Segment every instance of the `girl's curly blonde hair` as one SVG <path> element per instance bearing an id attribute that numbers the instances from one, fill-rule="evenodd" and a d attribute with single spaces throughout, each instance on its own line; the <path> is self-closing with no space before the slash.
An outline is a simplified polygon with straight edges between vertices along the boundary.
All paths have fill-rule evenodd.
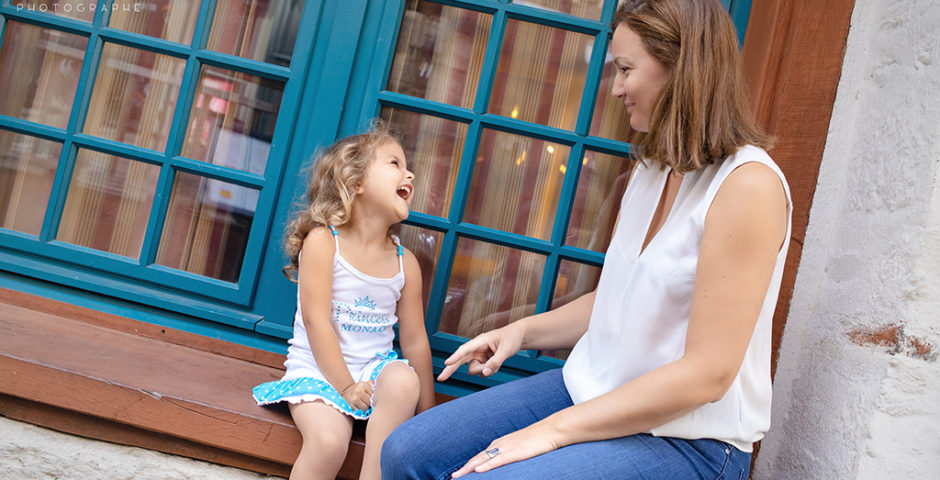
<path id="1" fill-rule="evenodd" d="M 313 229 L 319 226 L 340 226 L 349 221 L 357 190 L 374 158 L 376 149 L 388 142 L 400 142 L 382 121 L 376 119 L 368 131 L 339 140 L 328 149 L 317 155 L 312 166 L 307 190 L 304 198 L 306 203 L 302 209 L 296 213 L 287 226 L 285 249 L 291 263 L 283 268 L 284 275 L 293 280 L 298 267 L 298 257 L 307 234 Z"/>

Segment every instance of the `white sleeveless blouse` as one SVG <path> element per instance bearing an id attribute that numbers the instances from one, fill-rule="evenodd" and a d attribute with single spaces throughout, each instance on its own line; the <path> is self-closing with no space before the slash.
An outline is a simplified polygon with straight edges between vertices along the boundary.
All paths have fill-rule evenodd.
<path id="1" fill-rule="evenodd" d="M 623 196 L 619 224 L 606 254 L 588 329 L 573 349 L 563 369 L 566 387 L 575 403 L 580 403 L 613 390 L 659 367 L 679 359 L 683 355 L 693 293 L 698 255 L 708 210 L 721 184 L 736 167 L 748 162 L 760 162 L 776 172 L 784 186 L 788 204 L 788 222 L 786 238 L 778 254 L 771 281 L 740 371 L 726 394 L 718 402 L 708 403 L 685 415 L 648 431 L 654 435 L 689 439 L 708 438 L 724 441 L 745 452 L 752 451 L 752 443 L 762 438 L 770 423 L 771 391 L 770 367 L 772 322 L 790 236 L 790 193 L 782 173 L 765 151 L 755 146 L 746 146 L 722 162 L 685 174 L 666 222 L 641 254 L 641 248 L 670 171 L 640 163 Z"/>

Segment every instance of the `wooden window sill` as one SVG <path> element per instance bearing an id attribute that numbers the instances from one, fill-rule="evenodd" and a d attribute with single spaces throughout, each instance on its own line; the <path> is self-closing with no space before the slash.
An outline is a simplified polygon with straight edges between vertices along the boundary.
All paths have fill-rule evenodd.
<path id="1" fill-rule="evenodd" d="M 6 289 L 0 289 L 0 415 L 73 434 L 190 457 L 273 475 L 287 476 L 301 445 L 301 438 L 285 407 L 258 407 L 249 393 L 254 385 L 282 377 L 284 356 L 108 314 Z M 357 478 L 362 455 L 363 429 L 358 424 L 340 478 Z"/>

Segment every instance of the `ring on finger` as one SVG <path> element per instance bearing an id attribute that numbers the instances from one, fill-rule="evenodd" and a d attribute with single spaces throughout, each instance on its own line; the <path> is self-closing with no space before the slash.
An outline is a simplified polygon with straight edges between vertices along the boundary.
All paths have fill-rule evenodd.
<path id="1" fill-rule="evenodd" d="M 493 459 L 501 453 L 499 448 L 497 447 L 485 451 L 484 453 L 488 456 L 489 459 Z"/>

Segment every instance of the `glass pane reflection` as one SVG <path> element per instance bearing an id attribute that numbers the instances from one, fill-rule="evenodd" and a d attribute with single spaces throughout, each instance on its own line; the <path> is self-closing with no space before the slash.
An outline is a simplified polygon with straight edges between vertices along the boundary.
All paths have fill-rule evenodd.
<path id="1" fill-rule="evenodd" d="M 468 125 L 441 118 L 388 107 L 383 107 L 381 118 L 400 136 L 409 168 L 415 175 L 415 189 L 410 208 L 414 211 L 442 217 L 448 216 L 467 132 Z"/>
<path id="2" fill-rule="evenodd" d="M 85 149 L 78 152 L 57 236 L 58 240 L 133 258 L 139 257 L 161 167 Z"/>
<path id="3" fill-rule="evenodd" d="M 110 27 L 163 39 L 174 42 L 187 44 L 191 43 L 200 5 L 200 2 L 189 0 L 150 0 L 145 3 L 139 2 L 124 6 L 115 4 L 116 8 L 111 11 L 109 23 Z"/>
<path id="4" fill-rule="evenodd" d="M 60 143 L 0 130 L 0 227 L 38 236 L 40 234 L 62 146 Z"/>
<path id="5" fill-rule="evenodd" d="M 187 173 L 177 172 L 156 259 L 157 264 L 231 282 L 238 281 L 248 237 L 258 198 L 257 190 Z"/>
<path id="6" fill-rule="evenodd" d="M 616 70 L 612 62 L 605 65 L 605 71 L 599 86 L 595 103 L 590 130 L 590 135 L 597 136 L 617 141 L 628 142 L 632 134 L 629 122 L 629 117 L 622 101 L 611 94 Z"/>
<path id="7" fill-rule="evenodd" d="M 619 209 L 621 200 L 634 162 L 626 158 L 587 150 L 584 156 L 566 237 L 566 244 L 599 252 L 606 252 Z"/>
<path id="8" fill-rule="evenodd" d="M 75 95 L 88 38 L 17 22 L 8 21 L 0 54 L 0 114 L 59 128 L 67 126 Z"/>
<path id="9" fill-rule="evenodd" d="M 387 88 L 392 91 L 437 102 L 471 108 L 474 102 L 492 19 L 491 15 L 429 2 L 409 0 L 405 8 Z"/>
<path id="10" fill-rule="evenodd" d="M 545 265 L 545 256 L 476 240 L 459 238 L 440 322 L 439 331 L 470 338 L 480 333 L 501 327 L 521 318 L 534 313 L 541 279 Z"/>
<path id="11" fill-rule="evenodd" d="M 409 249 L 416 256 L 422 275 L 422 294 L 424 308 L 427 309 L 430 291 L 439 259 L 442 240 L 444 236 L 442 232 L 416 227 L 411 225 L 399 224 L 399 234 L 402 245 Z"/>
<path id="12" fill-rule="evenodd" d="M 488 111 L 499 115 L 559 128 L 571 130 L 575 127 L 587 73 L 594 37 L 551 27 L 510 19 L 507 24 Z"/>
<path id="13" fill-rule="evenodd" d="M 513 3 L 527 5 L 548 10 L 596 20 L 600 18 L 604 1 L 602 0 L 579 0 L 575 1 L 569 0 L 514 0 Z"/>
<path id="14" fill-rule="evenodd" d="M 601 268 L 595 266 L 564 260 L 560 262 L 551 308 L 555 309 L 564 305 L 595 289 L 600 276 Z M 540 354 L 566 360 L 571 349 L 562 349 L 564 350 L 542 351 Z"/>
<path id="15" fill-rule="evenodd" d="M 84 128 L 85 133 L 154 150 L 163 151 L 166 146 L 185 65 L 185 60 L 112 43 L 105 43 Z"/>
<path id="16" fill-rule="evenodd" d="M 215 51 L 283 66 L 289 66 L 303 11 L 305 0 L 219 0 L 216 5 L 207 48 Z"/>
<path id="17" fill-rule="evenodd" d="M 550 239 L 567 164 L 570 148 L 564 145 L 492 130 L 483 130 L 463 220 L 471 223 L 546 240 Z"/>
<path id="18" fill-rule="evenodd" d="M 194 159 L 263 175 L 271 144 L 284 87 L 283 83 L 262 78 L 252 75 L 211 66 L 203 66 L 191 112 L 181 155 Z"/>

